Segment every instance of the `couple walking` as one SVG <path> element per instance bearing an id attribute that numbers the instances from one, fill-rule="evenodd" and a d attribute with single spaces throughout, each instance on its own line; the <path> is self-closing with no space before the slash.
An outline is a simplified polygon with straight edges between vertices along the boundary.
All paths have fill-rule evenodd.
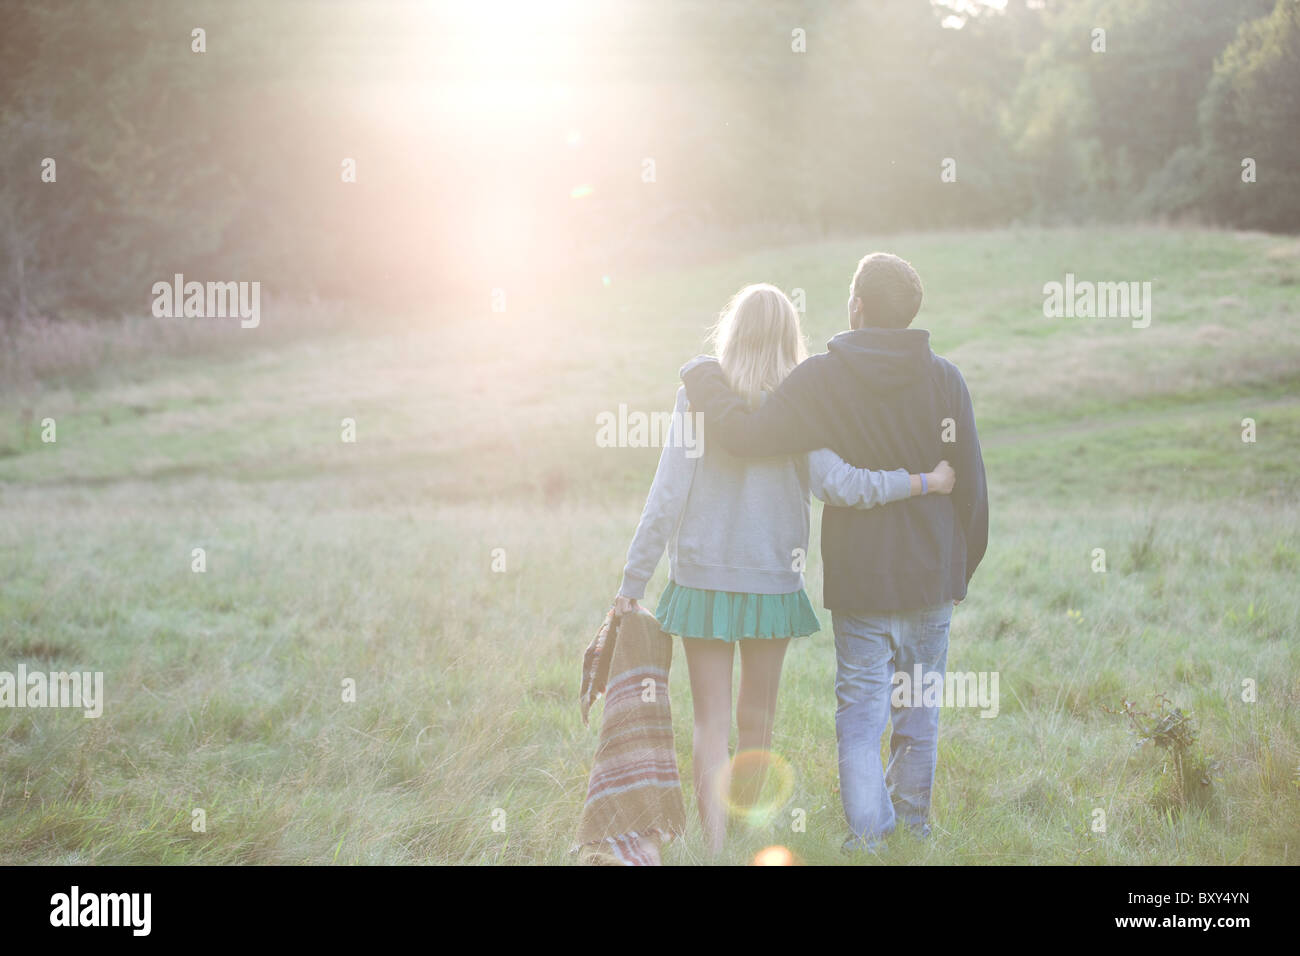
<path id="1" fill-rule="evenodd" d="M 814 634 L 820 626 L 804 587 L 802 568 L 810 534 L 810 492 L 824 501 L 821 544 L 824 569 L 824 606 L 831 611 L 837 655 L 836 718 L 840 787 L 848 828 L 845 850 L 873 849 L 900 824 L 926 837 L 937 750 L 939 707 L 890 705 L 894 672 L 945 673 L 951 616 L 985 551 L 988 522 L 985 476 L 970 397 L 958 368 L 932 352 L 927 330 L 909 328 L 921 305 L 922 283 L 911 265 L 894 255 L 874 252 L 861 260 L 852 281 L 847 310 L 850 329 L 831 338 L 827 352 L 807 357 L 797 311 L 784 293 L 770 285 L 746 286 L 731 300 L 713 332 L 717 358 L 699 357 L 684 366 L 672 427 L 678 429 L 689 411 L 703 415 L 704 454 L 694 456 L 670 433 L 629 552 L 614 614 L 640 613 L 637 605 L 666 548 L 671 575 L 654 614 L 664 632 L 682 637 L 694 704 L 694 781 L 701 823 L 711 851 L 723 846 L 728 801 L 745 805 L 756 782 L 731 779 L 729 755 L 734 647 L 740 645 L 741 673 L 736 712 L 739 751 L 770 749 L 781 668 L 789 639 Z M 892 719 L 888 767 L 881 766 L 880 737 Z"/>

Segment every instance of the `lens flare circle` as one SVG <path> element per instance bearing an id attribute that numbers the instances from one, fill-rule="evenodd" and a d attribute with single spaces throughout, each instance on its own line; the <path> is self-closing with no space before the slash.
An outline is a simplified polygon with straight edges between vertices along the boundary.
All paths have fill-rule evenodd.
<path id="1" fill-rule="evenodd" d="M 731 760 L 726 778 L 730 785 L 720 799 L 730 816 L 757 827 L 769 824 L 778 811 L 791 797 L 794 787 L 794 772 L 788 761 L 774 751 L 753 749 L 737 752 Z"/>
<path id="2" fill-rule="evenodd" d="M 751 865 L 758 866 L 796 866 L 798 861 L 790 850 L 784 846 L 774 845 L 760 850 L 753 859 Z"/>

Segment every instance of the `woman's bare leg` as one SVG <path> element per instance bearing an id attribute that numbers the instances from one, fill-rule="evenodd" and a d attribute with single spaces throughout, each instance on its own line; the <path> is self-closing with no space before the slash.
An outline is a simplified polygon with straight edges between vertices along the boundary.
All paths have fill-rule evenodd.
<path id="1" fill-rule="evenodd" d="M 733 644 L 722 640 L 682 638 L 688 664 L 694 709 L 693 776 L 700 819 L 710 851 L 715 854 L 721 851 L 725 837 L 728 748 L 730 729 Z"/>
<path id="2" fill-rule="evenodd" d="M 784 657 L 789 643 L 787 639 L 754 639 L 741 641 L 741 679 L 737 706 L 738 738 L 738 753 L 749 751 L 768 752 L 771 746 L 778 690 Z M 749 807 L 757 801 L 765 780 L 766 758 L 760 757 L 739 767 L 732 781 L 732 798 L 738 806 Z"/>

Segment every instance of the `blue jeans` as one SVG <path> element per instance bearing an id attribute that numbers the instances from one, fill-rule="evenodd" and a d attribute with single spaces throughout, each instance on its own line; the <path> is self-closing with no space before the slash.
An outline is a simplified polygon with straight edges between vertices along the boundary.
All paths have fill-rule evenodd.
<path id="1" fill-rule="evenodd" d="M 853 843 L 869 847 L 894 830 L 898 820 L 921 835 L 929 834 L 928 819 L 937 753 L 940 706 L 921 706 L 921 688 L 911 689 L 918 664 L 922 674 L 945 674 L 952 604 L 915 611 L 863 616 L 832 612 L 837 654 L 836 718 L 841 796 Z M 908 675 L 902 707 L 892 701 L 895 671 Z M 888 767 L 882 768 L 880 744 L 886 726 L 892 716 Z"/>

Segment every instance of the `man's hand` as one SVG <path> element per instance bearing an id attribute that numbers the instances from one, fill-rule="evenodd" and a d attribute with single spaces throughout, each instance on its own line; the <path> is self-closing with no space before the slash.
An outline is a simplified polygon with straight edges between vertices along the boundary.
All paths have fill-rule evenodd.
<path id="1" fill-rule="evenodd" d="M 941 460 L 927 479 L 928 490 L 937 493 L 946 495 L 951 493 L 955 485 L 956 473 L 947 460 Z"/>

